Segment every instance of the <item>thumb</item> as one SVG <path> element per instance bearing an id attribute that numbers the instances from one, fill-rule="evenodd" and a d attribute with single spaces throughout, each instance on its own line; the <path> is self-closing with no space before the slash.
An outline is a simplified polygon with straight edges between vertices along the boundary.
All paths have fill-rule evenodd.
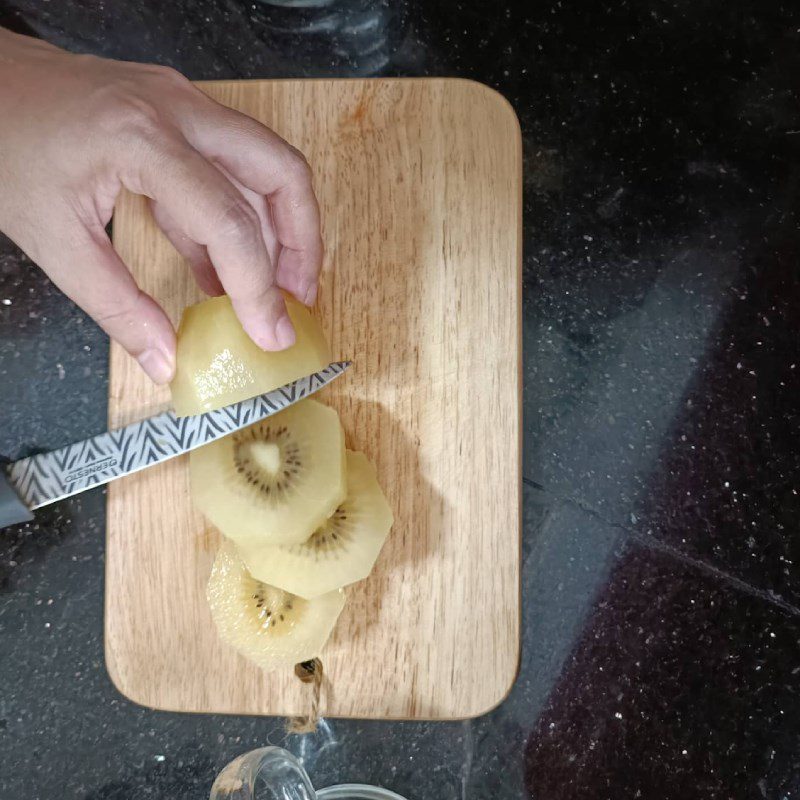
<path id="1" fill-rule="evenodd" d="M 156 384 L 168 383 L 174 375 L 175 355 L 175 332 L 163 309 L 147 294 L 141 290 L 113 248 L 103 228 L 87 226 L 81 221 L 73 220 L 66 223 L 69 229 L 69 236 L 58 237 L 38 249 L 38 262 L 59 288 L 93 318 L 111 338 L 115 340 L 135 359 Z M 60 246 L 68 240 L 69 246 Z"/>

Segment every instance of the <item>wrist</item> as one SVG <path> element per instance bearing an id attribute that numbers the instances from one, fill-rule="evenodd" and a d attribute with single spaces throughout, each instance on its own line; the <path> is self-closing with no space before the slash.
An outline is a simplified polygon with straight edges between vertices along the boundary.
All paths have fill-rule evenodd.
<path id="1" fill-rule="evenodd" d="M 0 27 L 0 71 L 6 66 L 13 66 L 30 57 L 34 57 L 38 55 L 66 52 L 42 40 L 29 36 L 15 33 Z"/>

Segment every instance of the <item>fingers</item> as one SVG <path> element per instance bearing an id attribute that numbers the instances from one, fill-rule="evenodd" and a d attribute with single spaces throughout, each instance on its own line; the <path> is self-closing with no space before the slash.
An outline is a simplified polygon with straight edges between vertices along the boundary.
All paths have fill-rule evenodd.
<path id="1" fill-rule="evenodd" d="M 218 296 L 224 294 L 224 289 L 217 275 L 206 248 L 191 239 L 180 230 L 174 220 L 164 206 L 151 200 L 150 205 L 154 219 L 178 252 L 189 264 L 197 282 L 203 292 L 210 296 Z"/>
<path id="2" fill-rule="evenodd" d="M 178 136 L 171 137 L 161 129 L 159 137 L 146 137 L 147 147 L 131 148 L 120 177 L 127 188 L 150 198 L 165 209 L 177 229 L 194 242 L 205 247 L 222 285 L 232 301 L 236 313 L 250 337 L 265 350 L 282 350 L 295 342 L 295 335 L 283 298 L 275 282 L 275 272 L 267 252 L 258 215 L 240 193 L 223 174 Z"/>
<path id="3" fill-rule="evenodd" d="M 218 163 L 242 184 L 256 193 L 267 197 L 276 235 L 281 247 L 276 269 L 277 284 L 290 292 L 300 301 L 310 305 L 315 300 L 323 253 L 318 202 L 313 189 L 311 171 L 302 154 L 272 131 L 251 118 L 210 101 L 201 104 L 184 133 L 195 148 L 208 158 Z"/>
<path id="4" fill-rule="evenodd" d="M 56 234 L 47 249 L 38 254 L 38 261 L 60 289 L 89 314 L 105 331 L 131 354 L 155 383 L 166 384 L 173 378 L 175 363 L 175 332 L 166 314 L 152 298 L 140 290 L 129 272 L 114 250 L 101 225 L 92 230 L 79 221 L 64 214 L 60 221 L 56 216 L 51 223 Z"/>
<path id="5" fill-rule="evenodd" d="M 264 241 L 270 260 L 273 265 L 277 263 L 280 255 L 281 247 L 276 235 L 270 207 L 266 197 L 255 192 L 240 182 L 221 165 L 215 164 L 225 177 L 236 187 L 258 216 Z"/>

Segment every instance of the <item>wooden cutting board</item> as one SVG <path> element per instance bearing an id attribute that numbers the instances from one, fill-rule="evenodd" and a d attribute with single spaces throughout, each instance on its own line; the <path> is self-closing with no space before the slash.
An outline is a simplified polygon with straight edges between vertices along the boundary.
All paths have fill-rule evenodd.
<path id="1" fill-rule="evenodd" d="M 309 156 L 321 205 L 326 253 L 318 310 L 335 356 L 354 359 L 352 370 L 319 397 L 340 411 L 350 448 L 364 450 L 374 462 L 397 520 L 371 578 L 349 589 L 348 604 L 322 657 L 329 681 L 322 693 L 321 712 L 332 717 L 465 719 L 488 711 L 505 697 L 516 677 L 519 657 L 520 575 L 520 384 L 521 142 L 516 114 L 501 96 L 476 82 L 437 80 L 280 81 L 219 82 L 200 84 L 211 96 L 266 123 Z M 163 710 L 278 715 L 307 712 L 310 689 L 292 674 L 265 674 L 218 640 L 203 594 L 219 536 L 191 506 L 185 457 L 112 483 L 108 495 L 105 639 L 108 670 L 119 691 L 137 703 Z M 114 242 L 143 289 L 159 299 L 176 324 L 184 306 L 202 298 L 183 262 L 152 222 L 141 197 L 125 196 L 115 213 Z M 152 386 L 132 360 L 112 346 L 108 424 L 114 428 L 166 408 L 169 392 Z"/>

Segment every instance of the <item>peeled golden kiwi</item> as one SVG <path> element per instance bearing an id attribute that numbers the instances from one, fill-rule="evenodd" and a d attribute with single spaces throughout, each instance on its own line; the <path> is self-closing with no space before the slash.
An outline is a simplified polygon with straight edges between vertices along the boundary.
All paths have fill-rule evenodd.
<path id="1" fill-rule="evenodd" d="M 240 552 L 249 571 L 258 579 L 305 598 L 314 598 L 333 590 L 366 578 L 370 573 L 393 522 L 392 512 L 379 486 L 374 468 L 363 453 L 348 451 L 346 460 L 347 482 L 347 496 L 332 515 L 304 543 L 288 546 L 242 545 Z"/>
<path id="2" fill-rule="evenodd" d="M 344 605 L 345 597 L 341 590 L 332 591 L 309 601 L 258 581 L 250 575 L 231 543 L 224 542 L 214 563 L 207 587 L 207 596 L 213 619 L 222 639 L 246 657 L 267 670 L 291 666 L 317 657 L 328 639 Z"/>
<path id="3" fill-rule="evenodd" d="M 190 472 L 193 500 L 198 509 L 226 536 L 241 546 L 253 547 L 304 542 L 335 512 L 346 496 L 344 433 L 336 411 L 312 399 L 306 399 L 269 418 L 193 451 L 190 456 Z"/>
<path id="4" fill-rule="evenodd" d="M 296 332 L 296 343 L 286 350 L 278 352 L 263 352 L 245 332 L 235 314 L 229 296 L 222 295 L 185 308 L 177 334 L 176 373 L 171 385 L 173 405 L 177 416 L 200 414 L 271 391 L 299 378 L 319 371 L 331 363 L 330 351 L 319 323 L 305 307 L 287 295 L 285 299 L 288 313 Z"/>

